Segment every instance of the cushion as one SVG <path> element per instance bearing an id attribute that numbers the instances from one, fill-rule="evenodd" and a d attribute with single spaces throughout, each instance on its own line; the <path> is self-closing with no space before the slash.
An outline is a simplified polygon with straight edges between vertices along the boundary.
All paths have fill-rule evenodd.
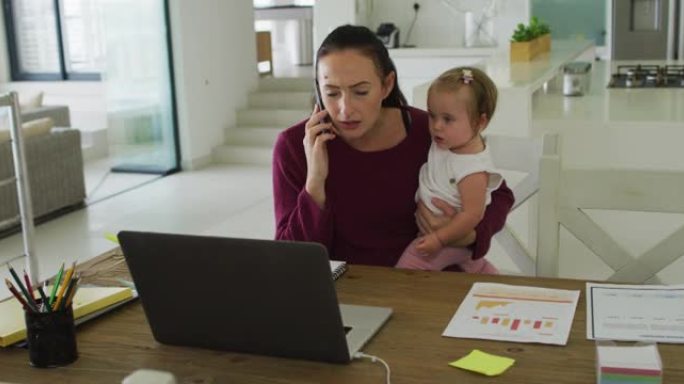
<path id="1" fill-rule="evenodd" d="M 41 107 L 43 106 L 43 102 L 44 92 L 39 92 L 35 94 L 27 97 L 19 96 L 19 107 L 21 111 L 25 111 Z"/>
<path id="2" fill-rule="evenodd" d="M 38 135 L 49 134 L 53 127 L 54 127 L 54 123 L 52 119 L 48 117 L 30 121 L 22 124 L 22 134 L 24 139 Z M 10 135 L 9 126 L 4 129 L 0 129 L 0 143 L 10 140 Z"/>

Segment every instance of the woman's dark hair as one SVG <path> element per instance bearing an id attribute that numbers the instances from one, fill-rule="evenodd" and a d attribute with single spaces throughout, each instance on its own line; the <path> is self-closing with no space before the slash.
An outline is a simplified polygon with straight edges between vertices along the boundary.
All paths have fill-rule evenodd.
<path id="1" fill-rule="evenodd" d="M 394 86 L 390 93 L 382 102 L 382 107 L 399 107 L 407 104 L 406 98 L 399 88 L 395 65 L 391 59 L 385 46 L 370 29 L 362 26 L 343 25 L 332 31 L 324 40 L 318 50 L 316 56 L 315 75 L 317 79 L 318 72 L 318 63 L 320 59 L 331 53 L 348 49 L 352 49 L 356 50 L 373 61 L 382 81 L 393 71 L 395 74 L 395 79 Z"/>

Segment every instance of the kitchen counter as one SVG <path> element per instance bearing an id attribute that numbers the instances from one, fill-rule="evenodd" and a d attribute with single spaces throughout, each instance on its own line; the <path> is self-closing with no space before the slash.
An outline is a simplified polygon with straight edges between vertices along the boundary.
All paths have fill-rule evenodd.
<path id="1" fill-rule="evenodd" d="M 593 60 L 594 54 L 594 46 L 592 41 L 562 40 L 553 40 L 551 52 L 544 54 L 530 62 L 510 62 L 508 49 L 500 49 L 490 56 L 478 62 L 469 64 L 483 69 L 494 81 L 497 86 L 499 94 L 497 109 L 487 131 L 491 133 L 529 137 L 532 133 L 532 110 L 533 96 L 537 90 L 542 89 L 544 84 L 558 75 L 563 65 L 574 60 Z M 426 108 L 427 91 L 430 81 L 417 85 L 413 90 L 413 105 L 420 108 Z M 451 67 L 460 65 L 456 64 Z"/>
<path id="2" fill-rule="evenodd" d="M 551 52 L 544 54 L 530 62 L 511 62 L 509 56 L 509 50 L 501 50 L 483 62 L 481 67 L 492 79 L 500 90 L 512 88 L 522 89 L 533 91 L 540 88 L 544 83 L 561 72 L 561 67 L 565 64 L 581 57 L 585 59 L 593 59 L 594 45 L 592 41 L 566 40 L 553 40 Z"/>
<path id="3" fill-rule="evenodd" d="M 546 92 L 540 91 L 533 96 L 533 120 L 535 125 L 560 120 L 560 124 L 572 124 L 576 125 L 578 121 L 587 121 L 602 122 L 608 124 L 619 124 L 623 123 L 636 124 L 645 122 L 652 123 L 679 123 L 684 125 L 684 88 L 607 88 L 611 75 L 619 65 L 635 64 L 635 62 L 621 61 L 617 62 L 596 62 L 592 63 L 590 86 L 589 92 L 583 96 L 575 97 L 567 97 L 562 95 L 561 79 Z M 684 64 L 684 60 L 677 62 L 666 62 L 670 64 Z M 666 63 L 662 61 L 656 63 L 661 65 Z"/>

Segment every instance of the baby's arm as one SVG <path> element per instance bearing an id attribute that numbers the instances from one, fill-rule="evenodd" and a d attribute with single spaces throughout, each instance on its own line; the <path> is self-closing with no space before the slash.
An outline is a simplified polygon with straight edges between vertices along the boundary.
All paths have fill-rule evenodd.
<path id="1" fill-rule="evenodd" d="M 458 213 L 444 226 L 433 232 L 419 238 L 417 246 L 417 251 L 428 254 L 433 253 L 444 246 L 454 242 L 472 232 L 484 215 L 486 199 L 486 190 L 488 182 L 488 174 L 485 172 L 479 172 L 467 176 L 460 181 L 457 187 L 461 196 L 462 210 Z"/>

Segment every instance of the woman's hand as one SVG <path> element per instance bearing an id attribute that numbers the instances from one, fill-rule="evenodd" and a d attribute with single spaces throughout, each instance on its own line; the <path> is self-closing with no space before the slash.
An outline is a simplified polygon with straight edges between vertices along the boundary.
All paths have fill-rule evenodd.
<path id="1" fill-rule="evenodd" d="M 328 175 L 328 156 L 326 142 L 331 140 L 336 137 L 332 123 L 323 121 L 328 114 L 327 110 L 320 111 L 319 106 L 316 105 L 311 116 L 305 125 L 305 134 L 303 142 L 307 163 L 307 177 L 305 187 L 307 192 L 321 209 L 325 206 L 325 181 Z"/>
<path id="2" fill-rule="evenodd" d="M 447 224 L 458 212 L 455 208 L 451 206 L 443 200 L 434 197 L 431 201 L 434 206 L 440 210 L 443 214 L 434 214 L 426 205 L 419 201 L 417 209 L 415 214 L 418 227 L 421 233 L 426 235 L 431 233 Z M 476 241 L 476 233 L 474 230 L 462 238 L 444 245 L 458 247 L 470 245 Z"/>

